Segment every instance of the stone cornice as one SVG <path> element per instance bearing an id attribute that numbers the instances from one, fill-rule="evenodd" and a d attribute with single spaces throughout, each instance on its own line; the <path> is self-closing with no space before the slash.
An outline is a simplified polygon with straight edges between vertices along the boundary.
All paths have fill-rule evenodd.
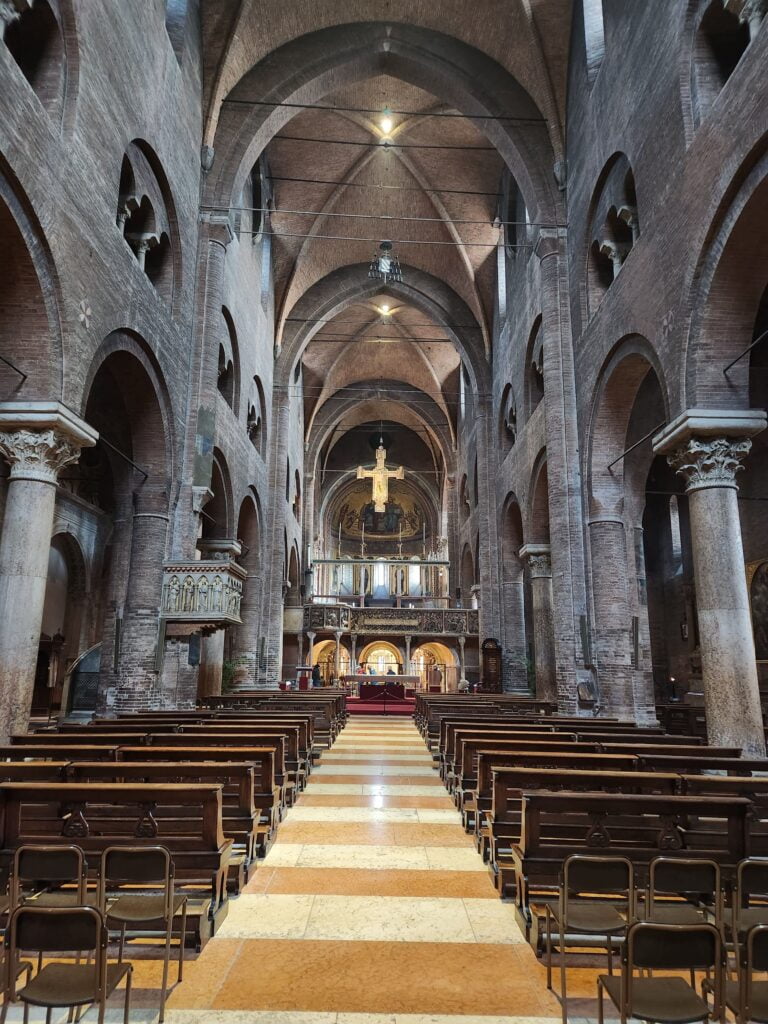
<path id="1" fill-rule="evenodd" d="M 677 416 L 652 439 L 654 454 L 668 453 L 684 445 L 690 437 L 705 438 L 749 438 L 761 432 L 768 425 L 765 411 L 759 409 L 733 410 L 691 408 Z"/>

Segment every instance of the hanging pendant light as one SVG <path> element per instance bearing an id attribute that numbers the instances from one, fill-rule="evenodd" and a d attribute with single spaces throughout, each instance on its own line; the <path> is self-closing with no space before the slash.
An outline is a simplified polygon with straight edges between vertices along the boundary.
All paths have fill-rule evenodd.
<path id="1" fill-rule="evenodd" d="M 368 276 L 386 282 L 392 281 L 400 284 L 403 279 L 399 259 L 393 251 L 392 242 L 385 240 L 380 243 L 379 250 L 374 255 L 371 261 Z"/>

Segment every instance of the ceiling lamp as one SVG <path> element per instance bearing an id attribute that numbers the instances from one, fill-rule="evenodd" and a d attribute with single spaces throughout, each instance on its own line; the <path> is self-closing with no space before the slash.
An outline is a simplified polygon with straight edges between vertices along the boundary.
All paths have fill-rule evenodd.
<path id="1" fill-rule="evenodd" d="M 378 252 L 374 254 L 370 264 L 368 277 L 386 282 L 402 283 L 403 278 L 398 256 L 393 251 L 392 242 L 385 240 L 380 243 Z"/>
<path id="2" fill-rule="evenodd" d="M 389 136 L 394 126 L 394 123 L 388 107 L 385 107 L 383 113 L 384 115 L 380 122 L 380 127 L 384 136 Z"/>

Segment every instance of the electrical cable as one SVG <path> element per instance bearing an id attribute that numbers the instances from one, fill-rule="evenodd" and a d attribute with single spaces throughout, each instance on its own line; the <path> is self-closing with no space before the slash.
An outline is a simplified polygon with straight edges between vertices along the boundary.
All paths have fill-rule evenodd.
<path id="1" fill-rule="evenodd" d="M 393 323 L 397 322 L 389 319 L 392 314 L 381 314 L 381 319 L 377 321 L 371 321 L 370 324 L 363 324 L 358 320 L 341 320 L 333 318 L 311 318 L 289 317 L 285 319 L 285 323 L 312 323 L 345 324 L 361 326 L 371 326 L 377 322 L 384 324 Z M 434 328 L 440 326 L 434 322 L 403 323 L 403 326 L 410 328 Z M 479 324 L 467 325 L 445 324 L 446 328 L 462 330 L 480 330 Z"/>
<path id="2" fill-rule="evenodd" d="M 377 237 L 340 236 L 336 235 L 293 232 L 260 231 L 242 231 L 242 234 L 254 236 L 260 235 L 274 237 L 307 238 L 325 240 L 380 243 L 382 239 Z M 421 245 L 444 246 L 474 247 L 486 249 L 496 248 L 497 242 L 472 242 L 444 240 L 391 239 L 392 245 Z M 534 243 L 517 243 L 513 244 L 505 243 L 507 249 L 530 248 Z"/>
<path id="3" fill-rule="evenodd" d="M 526 118 L 513 115 L 465 114 L 460 112 L 440 111 L 411 111 L 388 109 L 347 107 L 331 105 L 294 103 L 281 101 L 251 100 L 232 98 L 227 97 L 222 102 L 223 104 L 278 107 L 291 109 L 370 114 L 381 116 L 393 115 L 406 117 L 435 118 L 444 118 L 508 122 L 530 124 L 546 124 L 546 118 Z"/>
<path id="4" fill-rule="evenodd" d="M 270 182 L 281 181 L 305 184 L 332 185 L 381 190 L 464 195 L 492 197 L 498 199 L 502 196 L 500 191 L 492 192 L 460 189 L 379 184 L 369 184 L 352 181 L 337 181 L 325 179 L 303 178 L 269 174 Z"/>
<path id="5" fill-rule="evenodd" d="M 234 212 L 269 213 L 273 216 L 284 215 L 356 219 L 369 219 L 402 222 L 437 223 L 442 224 L 446 223 L 489 226 L 496 228 L 511 226 L 531 227 L 535 226 L 553 228 L 557 225 L 520 221 L 478 220 L 474 219 L 392 215 L 375 213 L 369 214 L 303 210 L 292 210 L 279 208 L 231 206 L 233 207 L 203 207 L 210 212 Z"/>
<path id="6" fill-rule="evenodd" d="M 335 139 L 324 139 L 300 136 L 292 136 L 279 134 L 274 136 L 272 141 L 288 141 L 317 144 L 352 146 L 366 148 L 375 148 L 387 150 L 392 149 L 418 149 L 481 152 L 491 152 L 499 155 L 496 146 L 472 146 L 457 144 L 434 144 L 400 143 L 391 142 L 384 139 L 372 142 Z"/>

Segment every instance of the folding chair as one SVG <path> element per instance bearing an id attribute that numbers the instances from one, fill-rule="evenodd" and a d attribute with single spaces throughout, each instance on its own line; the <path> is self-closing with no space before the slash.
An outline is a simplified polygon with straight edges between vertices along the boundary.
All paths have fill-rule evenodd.
<path id="1" fill-rule="evenodd" d="M 712 1017 L 724 1021 L 723 985 L 726 954 L 719 929 L 709 922 L 692 925 L 667 924 L 642 921 L 630 925 L 622 950 L 621 975 L 599 975 L 597 982 L 599 1024 L 604 1023 L 604 993 L 608 995 L 619 1012 L 621 1024 L 633 1018 L 665 1024 L 689 1024 Z M 712 976 L 707 986 L 714 994 L 714 1006 L 711 1011 L 705 999 L 681 976 L 639 977 L 634 972 L 655 970 L 667 972 L 705 970 Z"/>
<path id="2" fill-rule="evenodd" d="M 144 925 L 145 929 L 159 922 L 165 940 L 159 1021 L 163 1022 L 167 995 L 171 941 L 175 917 L 181 912 L 181 922 L 179 938 L 178 981 L 182 981 L 187 911 L 187 895 L 174 893 L 174 866 L 168 850 L 161 846 L 148 847 L 109 847 L 102 853 L 100 879 L 100 904 L 108 925 L 117 925 L 120 929 L 119 962 L 123 959 L 127 927 Z M 137 886 L 150 887 L 154 892 L 135 892 Z M 124 886 L 134 887 L 125 891 Z"/>
<path id="3" fill-rule="evenodd" d="M 101 912 L 94 907 L 51 907 L 23 904 L 12 911 L 6 936 L 8 965 L 0 1024 L 4 1024 L 10 1003 L 21 1001 L 24 1005 L 24 1020 L 26 1024 L 30 1005 L 46 1008 L 46 1024 L 50 1024 L 52 1008 L 79 1009 L 88 1005 L 98 1006 L 98 1022 L 103 1024 L 107 1000 L 125 976 L 126 980 L 124 1011 L 124 1024 L 129 1024 L 132 968 L 130 963 L 108 964 L 107 957 L 108 932 Z M 22 962 L 20 956 L 21 951 L 57 957 L 57 962 L 46 964 L 33 976 L 31 964 Z M 58 962 L 62 958 L 74 959 L 76 955 L 77 962 Z M 87 963 L 79 962 L 83 953 L 88 953 Z M 26 983 L 19 989 L 19 979 L 26 975 Z"/>
<path id="4" fill-rule="evenodd" d="M 749 930 L 759 924 L 768 924 L 768 858 L 753 857 L 742 860 L 737 866 L 736 885 L 733 897 L 730 926 L 734 943 L 739 943 Z M 754 903 L 755 898 L 762 902 Z"/>
<path id="5" fill-rule="evenodd" d="M 592 855 L 574 854 L 565 860 L 561 874 L 557 906 L 546 904 L 547 987 L 552 990 L 552 940 L 553 924 L 557 929 L 557 942 L 560 955 L 560 995 L 563 1024 L 567 1024 L 567 999 L 565 954 L 569 936 L 587 936 L 591 939 L 605 938 L 609 974 L 612 970 L 613 938 L 620 939 L 635 915 L 634 873 L 632 863 L 624 857 L 604 857 Z M 605 899 L 594 899 L 601 896 Z"/>

